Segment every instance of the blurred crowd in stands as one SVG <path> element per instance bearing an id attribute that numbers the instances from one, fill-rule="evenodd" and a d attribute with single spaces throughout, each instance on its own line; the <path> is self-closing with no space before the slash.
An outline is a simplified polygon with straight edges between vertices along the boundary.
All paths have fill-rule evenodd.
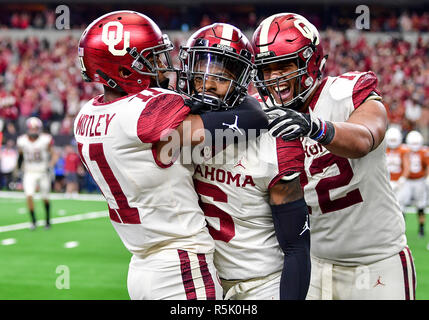
<path id="1" fill-rule="evenodd" d="M 348 4 L 344 1 L 341 5 L 325 3 L 304 4 L 297 1 L 289 1 L 285 3 L 276 2 L 274 6 L 267 3 L 243 3 L 237 4 L 231 3 L 227 6 L 221 4 L 207 3 L 192 3 L 192 1 L 182 1 L 180 5 L 140 4 L 133 3 L 128 5 L 124 4 L 117 5 L 105 3 L 102 8 L 106 12 L 126 9 L 139 11 L 156 18 L 157 24 L 164 30 L 178 30 L 187 31 L 207 25 L 215 21 L 220 22 L 229 22 L 244 30 L 255 28 L 263 18 L 278 12 L 295 12 L 303 15 L 310 19 L 316 27 L 322 30 L 329 28 L 343 30 L 355 27 L 356 16 L 360 15 L 356 11 L 357 4 Z M 429 13 L 427 8 L 409 2 L 407 9 L 399 7 L 389 7 L 374 4 L 369 6 L 371 22 L 371 31 L 423 31 L 429 31 Z M 29 28 L 44 29 L 55 29 L 56 18 L 64 11 L 59 10 L 56 14 L 57 6 L 22 4 L 18 10 L 16 4 L 4 4 L 0 13 L 0 28 L 8 28 L 25 29 Z M 81 29 L 100 15 L 100 5 L 79 3 L 78 5 L 68 4 L 70 15 L 70 28 Z"/>
<path id="2" fill-rule="evenodd" d="M 12 39 L 2 32 L 0 39 L 0 129 L 3 133 L 2 149 L 0 155 L 1 167 L 0 188 L 14 188 L 12 176 L 17 157 L 15 146 L 17 136 L 25 131 L 24 122 L 29 116 L 37 116 L 42 120 L 46 131 L 50 132 L 54 137 L 57 151 L 61 156 L 55 170 L 54 190 L 60 192 L 74 189 L 92 191 L 97 190 L 91 177 L 85 173 L 78 160 L 72 136 L 73 121 L 82 104 L 101 92 L 100 85 L 83 83 L 77 59 L 77 38 L 69 36 L 52 43 L 40 36 L 21 39 Z M 419 37 L 416 43 L 409 42 L 400 37 L 392 37 L 387 40 L 380 40 L 370 45 L 363 34 L 355 41 L 348 40 L 345 32 L 336 31 L 330 28 L 324 31 L 323 45 L 325 53 L 329 55 L 324 76 L 341 74 L 348 71 L 364 71 L 371 70 L 377 74 L 384 103 L 388 111 L 391 123 L 402 127 L 404 134 L 413 129 L 419 130 L 425 138 L 425 143 L 429 143 L 429 41 Z M 407 16 L 405 13 L 379 24 L 380 30 L 414 30 L 429 31 L 429 13 L 412 14 Z M 41 27 L 52 26 L 52 14 L 47 13 L 45 17 L 21 14 L 11 15 L 7 25 L 14 28 Z M 78 175 L 78 186 L 67 186 L 66 173 L 71 170 Z M 178 49 L 186 37 L 171 37 L 175 45 L 173 57 L 177 57 Z M 201 25 L 215 21 L 207 15 Z M 254 15 L 251 26 L 255 26 L 261 21 Z M 317 19 L 308 18 L 317 25 Z M 375 24 L 371 19 L 371 31 Z M 35 20 L 45 21 L 39 25 Z"/>
<path id="3" fill-rule="evenodd" d="M 198 28 L 214 22 L 229 22 L 244 30 L 255 28 L 263 18 L 278 12 L 294 12 L 306 16 L 321 30 L 332 28 L 339 30 L 354 28 L 356 19 L 359 14 L 356 10 L 357 4 L 343 2 L 339 4 L 324 2 L 308 4 L 302 3 L 298 0 L 272 4 L 263 2 L 259 3 L 243 3 L 237 4 L 231 3 L 227 6 L 213 3 L 197 3 L 190 1 L 182 1 L 180 5 L 140 4 L 132 3 L 128 5 L 124 3 L 118 4 L 104 3 L 102 11 L 107 12 L 126 9 L 135 10 L 156 18 L 157 24 L 164 30 L 177 30 L 186 31 Z M 427 7 L 409 3 L 406 9 L 396 6 L 385 7 L 381 3 L 369 5 L 371 24 L 370 31 L 399 31 L 403 32 L 412 31 L 429 31 L 429 12 Z M 42 29 L 54 29 L 56 25 L 56 18 L 63 12 L 59 8 L 56 14 L 57 6 L 38 4 L 21 4 L 18 9 L 16 4 L 4 4 L 0 13 L 0 28 L 8 28 L 25 29 L 29 28 Z M 76 29 L 82 29 L 91 21 L 100 16 L 101 7 L 97 4 L 83 3 L 66 5 L 70 13 L 70 27 Z"/>
<path id="4" fill-rule="evenodd" d="M 324 75 L 338 75 L 348 71 L 364 71 L 371 70 L 377 75 L 379 82 L 378 87 L 382 95 L 384 103 L 388 111 L 391 124 L 396 124 L 402 128 L 404 135 L 408 132 L 415 129 L 421 132 L 425 138 L 425 143 L 429 143 L 429 40 L 424 41 L 420 36 L 414 45 L 402 39 L 396 38 L 386 41 L 379 41 L 370 46 L 363 35 L 353 43 L 346 39 L 345 34 L 340 32 L 327 31 L 323 40 L 324 51 L 329 54 Z"/>

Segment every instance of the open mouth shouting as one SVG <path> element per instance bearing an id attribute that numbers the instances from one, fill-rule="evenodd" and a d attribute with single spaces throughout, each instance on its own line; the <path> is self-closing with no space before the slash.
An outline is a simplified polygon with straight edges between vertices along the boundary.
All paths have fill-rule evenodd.
<path id="1" fill-rule="evenodd" d="M 281 101 L 285 102 L 289 101 L 292 97 L 293 93 L 293 90 L 292 90 L 289 82 L 286 83 L 278 86 L 277 86 L 275 90 L 277 95 L 278 95 L 279 99 L 281 98 Z"/>

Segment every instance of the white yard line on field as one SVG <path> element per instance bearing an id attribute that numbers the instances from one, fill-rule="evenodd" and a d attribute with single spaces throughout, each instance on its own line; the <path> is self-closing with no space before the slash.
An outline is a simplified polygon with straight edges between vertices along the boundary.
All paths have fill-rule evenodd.
<path id="1" fill-rule="evenodd" d="M 53 200 L 66 200 L 99 201 L 105 201 L 104 197 L 102 195 L 98 194 L 77 194 L 72 196 L 64 194 L 65 193 L 50 193 L 49 198 Z M 25 199 L 25 196 L 23 192 L 1 191 L 0 192 L 0 198 L 13 199 Z M 40 194 L 35 194 L 34 199 L 41 199 Z"/>
<path id="2" fill-rule="evenodd" d="M 51 224 L 58 224 L 72 222 L 99 218 L 108 216 L 108 211 L 97 211 L 99 212 L 94 212 L 79 214 L 74 215 L 65 217 L 57 217 L 51 219 Z M 0 233 L 5 232 L 19 230 L 24 229 L 28 229 L 32 225 L 28 222 L 22 223 L 4 226 L 0 226 Z M 37 226 L 45 226 L 45 221 L 43 220 L 37 221 Z"/>

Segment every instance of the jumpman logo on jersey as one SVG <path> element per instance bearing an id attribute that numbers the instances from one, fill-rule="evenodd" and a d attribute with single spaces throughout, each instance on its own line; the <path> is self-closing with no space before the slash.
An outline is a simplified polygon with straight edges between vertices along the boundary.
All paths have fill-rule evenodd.
<path id="1" fill-rule="evenodd" d="M 234 132 L 238 131 L 242 136 L 243 134 L 239 128 L 238 127 L 238 115 L 235 115 L 235 122 L 232 124 L 223 123 L 223 125 L 227 126 L 228 128 L 233 130 Z"/>
<path id="2" fill-rule="evenodd" d="M 306 220 L 306 221 L 303 227 L 303 229 L 301 233 L 298 235 L 301 236 L 305 231 L 310 230 L 309 224 L 308 221 L 308 214 Z"/>
<path id="3" fill-rule="evenodd" d="M 239 161 L 234 167 L 235 168 L 239 166 L 240 166 L 244 169 L 246 169 L 244 165 L 242 163 L 243 158 L 242 157 Z"/>
<path id="4" fill-rule="evenodd" d="M 375 285 L 373 286 L 375 287 L 379 285 L 385 286 L 385 284 L 381 282 L 381 276 L 379 276 Z"/>

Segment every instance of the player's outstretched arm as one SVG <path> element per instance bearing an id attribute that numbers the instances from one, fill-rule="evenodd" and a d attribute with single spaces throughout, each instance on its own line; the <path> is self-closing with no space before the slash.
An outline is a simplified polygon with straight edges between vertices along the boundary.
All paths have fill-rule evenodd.
<path id="1" fill-rule="evenodd" d="M 188 145 L 193 146 L 203 143 L 207 146 L 214 146 L 221 145 L 224 147 L 230 143 L 241 141 L 247 141 L 257 138 L 263 130 L 267 129 L 268 125 L 268 120 L 259 103 L 255 98 L 248 95 L 239 106 L 226 110 L 201 113 L 189 106 L 191 111 L 197 114 L 188 114 L 184 120 L 171 132 L 157 143 L 156 148 L 157 148 L 158 160 L 165 164 L 170 163 L 174 155 L 180 147 Z M 159 159 L 160 154 L 168 154 L 167 159 Z M 168 147 L 169 153 L 161 152 L 164 147 Z M 220 142 L 215 139 L 222 139 Z M 188 100 L 188 104 L 192 103 Z M 231 138 L 227 138 L 229 134 Z"/>
<path id="2" fill-rule="evenodd" d="M 198 109 L 193 109 L 192 101 L 186 100 L 191 109 L 191 113 L 178 128 L 179 133 L 182 137 L 182 146 L 184 143 L 183 138 L 187 136 L 183 131 L 189 121 L 191 134 L 198 138 L 191 140 L 191 145 L 196 145 L 203 142 L 214 146 L 216 137 L 220 135 L 231 134 L 241 137 L 245 140 L 249 140 L 254 139 L 259 136 L 262 130 L 267 129 L 268 125 L 268 119 L 261 107 L 259 102 L 254 98 L 250 96 L 246 96 L 241 104 L 236 107 L 227 110 L 207 112 L 200 113 Z M 200 135 L 196 134 L 200 131 Z M 226 140 L 233 142 L 233 140 Z"/>
<path id="3" fill-rule="evenodd" d="M 280 299 L 285 300 L 305 300 L 309 286 L 311 269 L 310 252 L 310 236 L 308 210 L 306 203 L 303 197 L 303 193 L 298 177 L 288 182 L 278 181 L 270 190 L 270 205 L 272 210 L 273 220 L 277 238 L 284 253 L 284 262 L 280 286 Z"/>
<path id="4" fill-rule="evenodd" d="M 332 141 L 325 146 L 331 153 L 348 158 L 359 158 L 364 156 L 379 146 L 383 140 L 387 127 L 388 121 L 386 109 L 381 102 L 374 100 L 370 100 L 365 102 L 355 110 L 347 121 L 343 122 L 334 122 L 335 134 Z"/>

